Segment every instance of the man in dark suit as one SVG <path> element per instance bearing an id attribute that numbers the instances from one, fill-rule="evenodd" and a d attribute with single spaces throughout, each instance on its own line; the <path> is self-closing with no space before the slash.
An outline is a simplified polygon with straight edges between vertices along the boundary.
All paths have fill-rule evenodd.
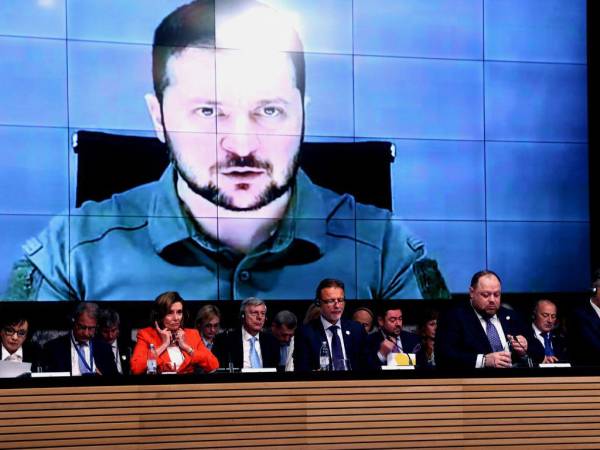
<path id="1" fill-rule="evenodd" d="M 497 274 L 487 270 L 478 272 L 473 276 L 469 290 L 470 302 L 451 309 L 440 317 L 436 334 L 435 355 L 436 366 L 452 368 L 456 367 L 471 368 L 507 368 L 527 357 L 528 344 L 525 337 L 526 329 L 515 312 L 500 306 L 501 300 L 501 281 Z"/>
<path id="2" fill-rule="evenodd" d="M 297 326 L 298 321 L 296 315 L 290 311 L 286 310 L 282 310 L 277 313 L 273 319 L 271 326 L 271 334 L 278 340 L 280 347 L 280 358 L 278 368 L 281 371 L 293 371 L 294 369 L 293 359 L 294 343 L 294 336 Z"/>
<path id="3" fill-rule="evenodd" d="M 390 353 L 416 353 L 420 348 L 420 339 L 417 335 L 403 330 L 403 317 L 402 310 L 396 305 L 387 305 L 378 315 L 379 330 L 368 336 L 368 342 L 370 351 L 374 359 L 376 358 L 381 365 L 387 365 L 387 358 Z"/>
<path id="4" fill-rule="evenodd" d="M 600 365 L 600 268 L 594 272 L 592 283 L 592 297 L 582 305 L 574 310 L 568 327 L 570 355 L 574 363 L 578 365 Z"/>
<path id="5" fill-rule="evenodd" d="M 272 334 L 261 332 L 265 324 L 267 308 L 265 302 L 256 298 L 247 298 L 242 302 L 240 310 L 241 328 L 228 333 L 217 335 L 212 351 L 219 360 L 220 367 L 226 368 L 232 365 L 236 368 L 277 368 L 280 356 L 279 344 Z"/>
<path id="6" fill-rule="evenodd" d="M 118 374 L 113 354 L 110 346 L 103 341 L 94 339 L 97 327 L 97 321 L 99 308 L 97 304 L 88 302 L 81 302 L 76 307 L 72 317 L 72 329 L 67 335 L 61 336 L 46 343 L 44 347 L 45 369 L 51 372 L 70 372 L 72 376 L 85 375 L 111 375 Z"/>
<path id="7" fill-rule="evenodd" d="M 299 329 L 295 339 L 294 364 L 296 371 L 308 371 L 320 369 L 320 349 L 325 341 L 328 345 L 331 358 L 331 367 L 335 370 L 364 370 L 376 368 L 368 351 L 367 334 L 363 326 L 356 322 L 340 318 L 344 312 L 345 302 L 344 283 L 334 279 L 324 279 L 319 284 L 316 291 L 316 300 L 320 307 L 320 317 L 309 322 Z M 344 365 L 344 361 L 349 362 L 349 367 Z"/>
<path id="8" fill-rule="evenodd" d="M 111 308 L 104 308 L 100 310 L 98 321 L 98 338 L 110 345 L 114 357 L 117 370 L 121 374 L 130 374 L 130 369 L 131 347 L 130 339 L 127 339 L 128 335 L 121 336 L 121 326 L 119 313 Z"/>
<path id="9" fill-rule="evenodd" d="M 0 335 L 1 349 L 0 360 L 4 361 L 27 362 L 32 363 L 32 371 L 35 371 L 38 365 L 40 356 L 40 349 L 38 345 L 32 342 L 27 339 L 30 334 L 29 320 L 24 316 L 18 313 L 3 313 L 0 325 Z"/>
<path id="10" fill-rule="evenodd" d="M 528 340 L 529 348 L 528 352 L 534 363 L 555 363 L 559 361 L 565 361 L 567 357 L 565 340 L 561 335 L 556 332 L 557 318 L 557 308 L 555 303 L 547 299 L 543 299 L 536 302 L 533 313 L 533 320 L 531 326 L 531 332 L 528 336 Z"/>

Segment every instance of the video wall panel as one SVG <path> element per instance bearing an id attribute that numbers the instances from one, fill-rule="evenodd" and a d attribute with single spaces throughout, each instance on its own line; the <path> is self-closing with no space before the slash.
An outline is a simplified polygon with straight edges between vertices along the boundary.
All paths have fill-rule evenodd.
<path id="1" fill-rule="evenodd" d="M 150 8 L 143 0 L 32 0 L 0 3 L 0 77 L 4 90 L 0 121 L 2 143 L 0 222 L 2 237 L 0 292 L 15 293 L 8 276 L 14 263 L 24 259 L 45 281 L 31 299 L 149 300 L 166 289 L 180 290 L 185 298 L 223 300 L 257 296 L 267 299 L 311 299 L 318 279 L 332 275 L 346 282 L 348 298 L 420 298 L 412 262 L 425 256 L 436 260 L 451 293 L 466 292 L 471 273 L 486 267 L 499 272 L 507 292 L 566 292 L 587 290 L 590 255 L 586 1 L 396 0 L 264 1 L 279 11 L 231 26 L 222 2 L 216 2 L 217 48 L 200 41 L 172 55 L 166 75 L 172 86 L 186 86 L 177 97 L 166 89 L 163 103 L 153 102 L 152 55 L 153 33 L 161 20 L 186 0 L 161 1 Z M 166 139 L 178 168 L 170 167 L 158 184 L 140 188 L 101 205 L 75 206 L 78 156 L 72 147 L 80 130 Z M 354 203 L 351 198 L 329 190 L 343 174 L 344 153 L 326 169 L 325 187 L 315 185 L 302 171 L 296 174 L 295 157 L 302 142 L 351 142 L 384 141 L 393 144 L 394 158 L 390 165 L 392 211 Z M 306 91 L 299 92 L 298 45 L 280 38 L 292 28 L 298 32 L 306 65 Z M 383 174 L 366 170 L 353 177 L 355 186 L 368 186 Z M 252 190 L 264 178 L 273 182 L 264 198 Z M 35 235 L 44 248 L 36 251 L 21 246 Z M 197 93 L 193 108 L 181 95 Z M 275 46 L 256 53 L 255 44 Z M 374 157 L 365 150 L 365 162 Z"/>

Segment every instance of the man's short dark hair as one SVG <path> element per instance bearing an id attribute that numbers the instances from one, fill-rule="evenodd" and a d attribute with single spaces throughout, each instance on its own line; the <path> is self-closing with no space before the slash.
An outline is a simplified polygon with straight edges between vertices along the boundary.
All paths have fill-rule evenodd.
<path id="1" fill-rule="evenodd" d="M 327 278 L 320 281 L 316 289 L 315 296 L 316 300 L 320 300 L 320 295 L 322 290 L 326 288 L 335 287 L 339 288 L 345 291 L 345 287 L 343 282 L 340 280 L 331 278 Z"/>
<path id="2" fill-rule="evenodd" d="M 296 329 L 298 321 L 296 315 L 290 311 L 286 310 L 282 310 L 277 313 L 273 319 L 274 324 L 279 327 L 284 326 L 289 329 Z"/>
<path id="3" fill-rule="evenodd" d="M 402 312 L 402 308 L 398 303 L 392 302 L 386 302 L 388 303 L 383 303 L 381 307 L 378 310 L 378 317 L 384 320 L 386 316 L 389 311 L 398 310 Z"/>
<path id="4" fill-rule="evenodd" d="M 117 311 L 111 308 L 104 308 L 100 310 L 98 317 L 98 324 L 99 328 L 105 328 L 120 327 L 120 317 Z"/>
<path id="5" fill-rule="evenodd" d="M 483 270 L 476 272 L 473 276 L 471 280 L 470 287 L 475 289 L 477 285 L 480 278 L 491 275 L 495 276 L 501 284 L 501 280 L 497 273 L 491 270 Z"/>
<path id="6" fill-rule="evenodd" d="M 178 8 L 164 18 L 155 31 L 153 45 L 152 58 L 153 81 L 155 94 L 161 105 L 164 91 L 169 84 L 166 69 L 169 58 L 180 53 L 184 50 L 191 47 L 202 47 L 215 49 L 216 45 L 216 25 L 217 15 L 215 9 L 217 7 L 219 17 L 236 15 L 250 8 L 260 6 L 267 8 L 269 7 L 255 0 L 217 0 L 217 6 L 215 0 L 196 0 Z M 300 50 L 288 53 L 293 64 L 297 87 L 301 95 L 302 105 L 304 105 L 305 83 L 305 61 L 302 43 L 295 29 L 291 29 L 295 49 Z"/>
<path id="7" fill-rule="evenodd" d="M 2 311 L 0 315 L 0 330 L 8 327 L 15 326 L 22 324 L 26 322 L 31 325 L 29 320 L 26 315 L 20 311 L 17 310 L 13 311 Z"/>

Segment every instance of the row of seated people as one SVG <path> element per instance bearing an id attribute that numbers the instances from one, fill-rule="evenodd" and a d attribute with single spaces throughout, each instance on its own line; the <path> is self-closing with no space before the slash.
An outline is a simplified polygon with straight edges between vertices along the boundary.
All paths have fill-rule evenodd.
<path id="1" fill-rule="evenodd" d="M 274 316 L 270 329 L 265 331 L 267 305 L 261 299 L 251 298 L 242 301 L 239 316 L 240 328 L 219 333 L 222 314 L 215 305 L 205 305 L 198 312 L 195 328 L 184 328 L 187 317 L 185 302 L 176 292 L 161 293 L 154 302 L 149 326 L 138 331 L 134 352 L 119 345 L 120 316 L 110 308 L 100 309 L 96 303 L 82 302 L 75 307 L 70 332 L 46 343 L 43 351 L 27 340 L 29 321 L 22 316 L 5 316 L 1 323 L 2 360 L 32 362 L 34 369 L 55 372 L 68 372 L 73 375 L 130 373 L 143 374 L 148 371 L 150 355 L 154 353 L 159 372 L 184 373 L 214 372 L 217 368 L 276 368 L 287 371 L 333 370 L 374 370 L 397 362 L 397 355 L 408 354 L 409 364 L 422 368 L 445 367 L 502 368 L 572 360 L 581 365 L 599 365 L 600 358 L 600 271 L 595 273 L 593 295 L 588 303 L 575 310 L 569 327 L 571 348 L 578 351 L 567 352 L 567 339 L 556 331 L 557 307 L 551 300 L 541 300 L 536 303 L 531 324 L 527 327 L 516 312 L 501 306 L 501 280 L 495 272 L 485 270 L 474 274 L 469 288 L 470 302 L 447 309 L 437 322 L 437 313 L 432 311 L 422 317 L 417 335 L 403 330 L 403 314 L 397 303 L 385 304 L 377 315 L 376 327 L 373 313 L 364 306 L 355 311 L 352 320 L 342 318 L 346 306 L 343 282 L 333 279 L 324 279 L 316 289 L 316 302 L 310 307 L 303 324 L 299 327 L 296 316 L 291 311 L 280 311 Z M 321 358 L 324 346 L 329 360 L 325 366 Z"/>

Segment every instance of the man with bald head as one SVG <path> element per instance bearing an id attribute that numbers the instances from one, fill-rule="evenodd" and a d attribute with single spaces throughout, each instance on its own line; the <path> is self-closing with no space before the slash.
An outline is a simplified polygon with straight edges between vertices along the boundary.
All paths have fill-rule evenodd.
<path id="1" fill-rule="evenodd" d="M 159 180 L 116 195 L 101 203 L 87 202 L 69 219 L 69 215 L 56 217 L 44 232 L 26 242 L 24 260 L 18 263 L 20 279 L 36 281 L 20 287 L 28 298 L 44 300 L 67 299 L 122 300 L 154 298 L 156 293 L 176 289 L 186 298 L 241 300 L 254 295 L 264 299 L 297 299 L 310 297 L 311 286 L 325 271 L 347 282 L 348 291 L 358 298 L 421 298 L 427 294 L 426 247 L 386 210 L 357 203 L 350 194 L 341 195 L 314 184 L 299 166 L 305 126 L 305 62 L 303 45 L 288 16 L 256 0 L 196 0 L 180 7 L 164 18 L 155 31 L 152 52 L 153 92 L 144 96 L 156 136 L 169 152 L 171 163 Z M 360 256 L 361 270 L 357 273 L 354 261 Z M 355 218 L 369 218 L 355 225 Z"/>
<path id="2" fill-rule="evenodd" d="M 436 348 L 435 357 L 436 365 L 440 367 L 484 368 L 508 368 L 527 356 L 528 343 L 525 337 L 526 329 L 516 313 L 501 306 L 501 282 L 499 276 L 491 270 L 484 270 L 473 275 L 469 290 L 470 301 L 448 311 L 440 317 L 436 335 Z"/>
<path id="3" fill-rule="evenodd" d="M 565 339 L 556 331 L 558 321 L 557 316 L 557 308 L 555 303 L 547 299 L 543 299 L 536 302 L 533 313 L 533 318 L 531 326 L 532 330 L 529 339 L 529 353 L 533 361 L 537 363 L 554 363 L 567 360 Z"/>

